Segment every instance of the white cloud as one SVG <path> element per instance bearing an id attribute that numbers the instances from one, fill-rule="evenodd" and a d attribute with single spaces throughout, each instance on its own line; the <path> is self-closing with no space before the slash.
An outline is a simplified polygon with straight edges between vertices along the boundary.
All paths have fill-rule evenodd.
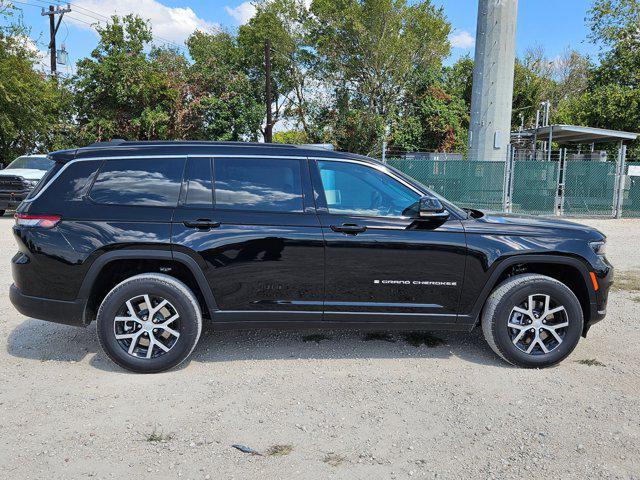
<path id="1" fill-rule="evenodd" d="M 114 14 L 122 16 L 132 13 L 149 20 L 155 36 L 175 43 L 182 44 L 190 34 L 197 30 L 207 31 L 220 28 L 218 24 L 209 22 L 201 18 L 189 7 L 168 7 L 156 0 L 75 0 L 72 6 L 73 14 L 64 18 L 71 23 L 81 28 L 92 29 L 92 27 L 82 22 L 95 23 L 104 23 L 104 19 L 100 15 L 108 17 Z M 101 18 L 101 21 L 88 17 L 83 14 Z M 86 10 L 99 13 L 91 13 Z"/>
<path id="2" fill-rule="evenodd" d="M 243 25 L 247 23 L 256 13 L 256 8 L 254 5 L 254 1 L 245 1 L 236 7 L 234 8 L 225 5 L 225 11 L 232 17 L 240 24 Z M 306 9 L 310 8 L 312 0 L 301 0 Z"/>
<path id="3" fill-rule="evenodd" d="M 240 24 L 245 24 L 255 15 L 256 11 L 255 7 L 251 1 L 245 1 L 236 7 L 232 8 L 228 6 L 225 6 L 225 11 L 232 17 Z"/>
<path id="4" fill-rule="evenodd" d="M 475 44 L 475 37 L 471 35 L 468 31 L 462 30 L 455 30 L 449 37 L 449 41 L 454 48 L 458 48 L 467 50 L 472 48 Z"/>
<path id="5" fill-rule="evenodd" d="M 25 35 L 19 35 L 14 37 L 21 47 L 29 51 L 34 54 L 36 58 L 35 61 L 34 66 L 36 70 L 46 71 L 50 68 L 49 54 L 48 50 L 40 48 L 33 39 Z"/>

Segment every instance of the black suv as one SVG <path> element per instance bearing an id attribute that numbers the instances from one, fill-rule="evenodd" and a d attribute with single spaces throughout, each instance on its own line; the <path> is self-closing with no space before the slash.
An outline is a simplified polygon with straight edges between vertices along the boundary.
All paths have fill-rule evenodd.
<path id="1" fill-rule="evenodd" d="M 216 329 L 260 327 L 343 327 L 375 329 L 470 330 L 480 323 L 490 347 L 507 362 L 524 367 L 546 367 L 566 358 L 592 325 L 604 317 L 614 270 L 604 257 L 605 237 L 596 230 L 560 220 L 496 215 L 459 208 L 393 168 L 363 156 L 286 145 L 196 142 L 117 142 L 49 154 L 56 165 L 17 210 L 14 232 L 19 248 L 12 261 L 14 283 L 9 294 L 18 311 L 32 317 L 84 327 L 96 319 L 99 340 L 108 356 L 120 366 L 138 372 L 158 372 L 175 366 L 187 358 L 198 342 L 204 317 Z"/>

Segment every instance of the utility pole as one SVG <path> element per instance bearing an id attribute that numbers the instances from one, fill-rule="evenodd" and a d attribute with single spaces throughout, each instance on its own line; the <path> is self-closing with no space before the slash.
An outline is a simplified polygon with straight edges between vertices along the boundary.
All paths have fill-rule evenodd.
<path id="1" fill-rule="evenodd" d="M 265 40 L 265 50 L 264 54 L 265 58 L 265 92 L 266 114 L 266 123 L 264 135 L 264 139 L 265 143 L 272 143 L 273 131 L 272 106 L 272 96 L 271 73 L 271 44 L 270 40 Z"/>
<path id="2" fill-rule="evenodd" d="M 64 14 L 71 11 L 70 5 L 63 7 L 57 6 L 57 9 L 52 5 L 50 5 L 48 10 L 42 9 L 41 16 L 49 16 L 50 30 L 50 42 L 48 47 L 50 51 L 50 66 L 52 75 L 56 75 L 57 71 L 56 46 L 56 35 Z M 55 15 L 59 15 L 57 23 L 55 21 Z"/>

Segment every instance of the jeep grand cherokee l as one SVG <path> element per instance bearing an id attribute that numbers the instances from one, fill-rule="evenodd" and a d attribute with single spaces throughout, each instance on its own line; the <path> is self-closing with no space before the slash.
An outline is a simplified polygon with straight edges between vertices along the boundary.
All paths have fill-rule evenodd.
<path id="1" fill-rule="evenodd" d="M 12 261 L 11 300 L 20 313 L 33 317 L 82 327 L 96 321 L 99 340 L 107 355 L 120 366 L 136 372 L 160 372 L 185 361 L 198 342 L 203 321 L 211 322 L 214 329 L 261 327 L 343 327 L 375 329 L 470 330 L 480 324 L 490 347 L 507 362 L 524 367 L 547 367 L 566 358 L 591 326 L 605 316 L 608 291 L 614 272 L 604 255 L 605 236 L 591 228 L 555 219 L 497 215 L 459 208 L 391 167 L 363 156 L 286 145 L 194 142 L 117 142 L 49 154 L 55 165 L 51 173 L 19 207 L 13 231 L 19 248 Z"/>

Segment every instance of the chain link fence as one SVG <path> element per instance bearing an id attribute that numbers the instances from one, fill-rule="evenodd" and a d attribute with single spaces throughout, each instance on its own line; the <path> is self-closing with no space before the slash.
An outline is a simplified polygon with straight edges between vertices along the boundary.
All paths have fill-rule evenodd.
<path id="1" fill-rule="evenodd" d="M 500 211 L 534 215 L 640 217 L 640 163 L 617 161 L 593 161 L 560 159 L 551 161 L 511 160 L 504 162 L 456 160 L 426 160 L 406 159 L 389 159 L 387 163 L 407 174 L 434 191 L 462 207 L 471 207 L 493 211 Z"/>
<path id="2" fill-rule="evenodd" d="M 505 162 L 473 162 L 462 160 L 424 160 L 390 159 L 387 163 L 412 177 L 432 190 L 462 207 L 472 207 L 490 210 L 500 210 L 503 206 L 503 197 L 505 169 Z"/>

